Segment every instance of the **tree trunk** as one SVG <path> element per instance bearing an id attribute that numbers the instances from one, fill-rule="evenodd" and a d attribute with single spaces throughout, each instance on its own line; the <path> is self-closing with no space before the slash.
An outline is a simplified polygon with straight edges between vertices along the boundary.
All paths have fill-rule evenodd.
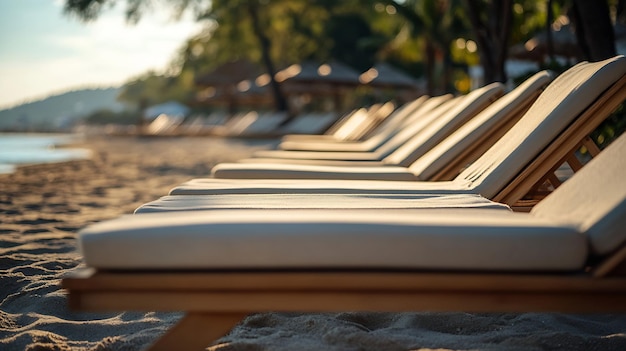
<path id="1" fill-rule="evenodd" d="M 508 43 L 510 35 L 512 22 L 512 16 L 513 0 L 504 0 L 500 1 L 493 1 L 492 10 L 493 8 L 491 19 L 496 18 L 499 20 L 494 20 L 492 29 L 495 40 L 494 47 L 495 54 L 496 74 L 494 81 L 504 82 L 508 79 L 505 68 L 505 65 L 508 54 Z"/>
<path id="2" fill-rule="evenodd" d="M 508 44 L 508 40 L 511 28 L 512 18 L 512 8 L 513 0 L 493 1 L 489 7 L 488 12 L 488 22 L 484 23 L 481 19 L 479 6 L 478 2 L 471 0 L 466 0 L 465 3 L 468 10 L 468 14 L 475 36 L 478 48 L 481 63 L 484 73 L 484 83 L 487 84 L 494 82 L 505 82 L 507 79 L 505 69 L 505 64 L 507 56 Z"/>
<path id="3" fill-rule="evenodd" d="M 435 48 L 430 38 L 426 37 L 425 40 L 425 65 L 427 80 L 427 94 L 431 96 L 436 95 L 435 78 Z"/>
<path id="4" fill-rule="evenodd" d="M 270 52 L 271 44 L 269 38 L 267 37 L 262 29 L 258 15 L 258 8 L 256 0 L 248 1 L 248 10 L 252 23 L 254 32 L 258 39 L 261 47 L 262 60 L 270 77 L 270 85 L 273 93 L 275 109 L 280 112 L 287 111 L 289 110 L 287 100 L 283 94 L 279 84 L 275 79 L 276 70 L 272 58 L 271 60 Z"/>
<path id="5" fill-rule="evenodd" d="M 617 6 L 617 17 L 616 22 L 621 24 L 625 24 L 626 22 L 626 0 L 619 0 Z"/>
<path id="6" fill-rule="evenodd" d="M 549 59 L 550 63 L 554 62 L 555 59 L 554 54 L 554 46 L 552 32 L 552 24 L 554 21 L 553 4 L 553 0 L 547 0 L 547 10 L 546 33 L 546 38 L 547 52 Z"/>
<path id="7" fill-rule="evenodd" d="M 452 74 L 452 60 L 450 51 L 449 47 L 444 47 L 442 55 L 443 57 L 443 85 L 444 93 L 450 93 L 454 92 L 455 88 L 453 83 Z"/>
<path id="8" fill-rule="evenodd" d="M 616 55 L 615 40 L 614 32 L 610 17 L 608 1 L 573 0 L 574 21 L 577 38 L 586 60 L 593 61 L 598 61 L 612 57 Z"/>

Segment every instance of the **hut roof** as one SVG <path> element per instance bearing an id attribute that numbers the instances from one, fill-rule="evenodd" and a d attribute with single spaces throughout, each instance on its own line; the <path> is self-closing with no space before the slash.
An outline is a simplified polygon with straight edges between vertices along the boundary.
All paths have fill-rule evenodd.
<path id="1" fill-rule="evenodd" d="M 299 64 L 294 64 L 280 71 L 276 75 L 277 81 L 287 83 L 324 83 L 342 85 L 355 85 L 359 84 L 359 73 L 346 65 L 336 62 L 332 62 L 321 64 L 315 63 L 311 61 L 306 61 Z"/>
<path id="2" fill-rule="evenodd" d="M 368 84 L 372 86 L 391 87 L 396 88 L 419 89 L 419 83 L 416 79 L 386 63 L 379 63 L 360 75 L 359 79 L 362 84 Z"/>
<path id="3" fill-rule="evenodd" d="M 196 83 L 203 86 L 216 86 L 235 85 L 242 81 L 255 77 L 262 71 L 258 66 L 253 64 L 246 60 L 237 60 L 220 65 L 211 72 L 200 76 L 196 79 Z"/>

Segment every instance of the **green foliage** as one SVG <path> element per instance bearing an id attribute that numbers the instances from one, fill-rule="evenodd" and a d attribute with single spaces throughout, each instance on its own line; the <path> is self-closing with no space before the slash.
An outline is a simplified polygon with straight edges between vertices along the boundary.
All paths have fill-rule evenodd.
<path id="1" fill-rule="evenodd" d="M 332 46 L 325 60 L 334 59 L 347 63 L 360 71 L 364 71 L 370 68 L 374 63 L 375 54 L 380 43 L 375 40 L 372 31 L 370 27 L 363 17 L 355 13 L 347 13 L 333 16 L 329 19 L 326 31 L 326 36 L 332 39 Z"/>
<path id="2" fill-rule="evenodd" d="M 125 0 L 126 5 L 125 12 L 127 21 L 131 23 L 137 23 L 140 19 L 143 13 L 150 11 L 154 6 L 165 6 L 171 8 L 175 17 L 180 17 L 188 8 L 197 14 L 203 13 L 208 2 L 204 0 Z M 68 15 L 77 17 L 79 19 L 86 22 L 96 20 L 101 12 L 108 8 L 114 7 L 119 2 L 116 0 L 65 0 L 64 11 Z"/>
<path id="3" fill-rule="evenodd" d="M 75 16 L 84 21 L 88 21 L 95 20 L 106 5 L 111 5 L 111 2 L 107 0 L 66 0 L 65 2 L 64 11 L 66 14 Z"/>
<path id="4" fill-rule="evenodd" d="M 148 106 L 173 100 L 186 103 L 192 99 L 195 91 L 193 72 L 186 70 L 182 70 L 178 75 L 172 76 L 167 76 L 159 75 L 153 72 L 149 72 L 126 83 L 123 87 L 118 99 L 123 102 L 138 109 L 144 108 Z"/>
<path id="5" fill-rule="evenodd" d="M 522 43 L 533 37 L 535 35 L 546 28 L 547 14 L 546 8 L 547 4 L 547 1 L 526 0 L 517 0 L 513 6 L 513 25 L 514 30 L 511 33 L 511 43 Z M 555 6 L 555 15 L 558 16 L 561 12 L 562 8 L 559 6 Z"/>
<path id="6" fill-rule="evenodd" d="M 258 9 L 258 15 L 264 25 L 265 34 L 271 39 L 271 57 L 279 69 L 307 59 L 322 62 L 335 59 L 364 70 L 371 66 L 379 49 L 388 43 L 394 35 L 375 29 L 370 23 L 373 18 L 379 20 L 382 16 L 373 12 L 369 6 L 358 6 L 359 1 L 300 1 L 277 0 L 262 2 Z M 200 73 L 205 73 L 226 62 L 242 59 L 261 64 L 261 52 L 249 18 L 242 9 L 245 2 L 254 0 L 241 0 L 234 3 L 215 1 L 210 11 L 203 16 L 211 21 L 202 33 L 187 42 L 176 60 L 185 69 L 191 69 Z M 384 25 L 386 31 L 390 26 Z"/>

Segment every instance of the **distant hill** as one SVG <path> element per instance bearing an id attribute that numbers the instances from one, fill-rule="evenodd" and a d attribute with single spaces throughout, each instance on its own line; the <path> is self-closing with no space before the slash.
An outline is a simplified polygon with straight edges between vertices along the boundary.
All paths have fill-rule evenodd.
<path id="1" fill-rule="evenodd" d="M 39 131 L 62 130 L 71 126 L 74 122 L 99 109 L 108 109 L 114 111 L 120 111 L 124 109 L 123 105 L 116 101 L 121 88 L 105 88 L 101 89 L 86 89 L 73 91 L 53 96 L 37 101 L 28 103 L 0 111 L 0 131 Z"/>

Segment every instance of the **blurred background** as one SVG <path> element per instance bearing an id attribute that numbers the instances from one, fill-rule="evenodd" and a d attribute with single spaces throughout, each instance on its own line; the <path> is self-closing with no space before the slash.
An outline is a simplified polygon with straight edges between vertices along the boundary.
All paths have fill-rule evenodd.
<path id="1" fill-rule="evenodd" d="M 498 80 L 512 86 L 545 67 L 559 72 L 582 60 L 596 61 L 626 52 L 625 0 L 474 0 L 160 0 L 25 0 L 0 3 L 2 26 L 0 48 L 1 96 L 0 131 L 73 131 L 77 128 L 112 126 L 129 133 L 165 115 L 171 118 L 163 125 L 214 126 L 253 111 L 258 119 L 281 114 L 283 125 L 302 115 L 315 113 L 339 116 L 357 107 L 390 100 L 400 104 L 425 94 L 466 93 L 473 88 Z"/>

